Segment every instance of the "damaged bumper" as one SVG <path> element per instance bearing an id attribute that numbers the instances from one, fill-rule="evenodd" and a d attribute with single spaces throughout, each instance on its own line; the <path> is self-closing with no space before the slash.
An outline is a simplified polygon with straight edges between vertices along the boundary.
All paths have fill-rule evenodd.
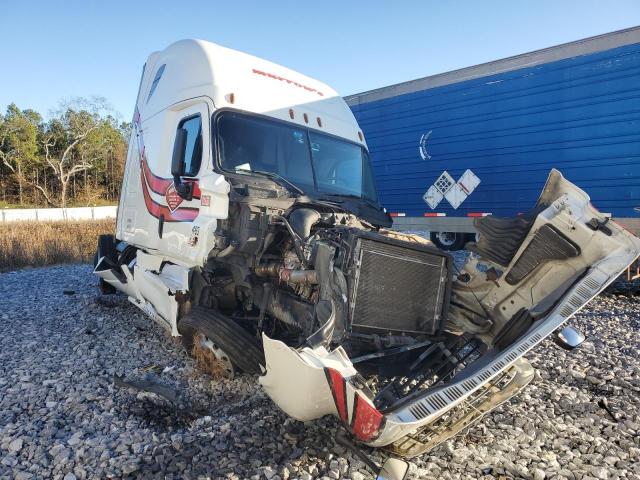
<path id="1" fill-rule="evenodd" d="M 506 343 L 495 338 L 482 356 L 439 384 L 416 392 L 383 409 L 376 408 L 373 395 L 341 346 L 330 351 L 323 347 L 292 349 L 281 342 L 263 336 L 267 372 L 259 380 L 276 404 L 292 417 L 301 420 L 310 420 L 329 414 L 337 416 L 360 441 L 375 447 L 386 446 L 398 454 L 408 457 L 420 454 L 452 436 L 519 391 L 532 379 L 533 371 L 523 356 L 564 323 L 620 275 L 640 254 L 640 240 L 613 222 L 608 221 L 591 206 L 587 195 L 553 171 L 540 199 L 546 198 L 547 202 L 498 281 L 492 281 L 503 289 L 489 295 L 487 302 L 494 301 L 496 310 L 503 309 L 499 295 L 506 291 L 515 294 L 508 297 L 514 311 L 526 305 L 534 321 Z M 550 248 L 549 258 L 544 258 L 544 248 L 533 251 L 536 263 L 531 261 L 534 242 L 540 242 L 541 234 L 550 229 L 568 239 L 579 253 L 569 258 L 561 258 Z M 571 281 L 550 278 L 553 272 L 567 276 Z M 522 305 L 512 302 L 512 298 L 522 298 Z"/>

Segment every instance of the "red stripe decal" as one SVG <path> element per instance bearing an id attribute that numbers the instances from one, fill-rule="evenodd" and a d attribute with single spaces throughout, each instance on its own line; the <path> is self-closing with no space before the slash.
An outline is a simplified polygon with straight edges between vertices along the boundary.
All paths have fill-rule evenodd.
<path id="1" fill-rule="evenodd" d="M 192 183 L 193 185 L 193 191 L 192 193 L 193 199 L 200 199 L 201 197 L 201 189 L 200 191 L 198 180 L 185 180 L 185 183 Z"/>
<path id="2" fill-rule="evenodd" d="M 331 388 L 338 415 L 343 422 L 348 423 L 346 393 L 346 383 L 344 377 L 335 369 L 328 368 L 324 370 Z"/>
<path id="3" fill-rule="evenodd" d="M 178 198 L 179 202 L 171 208 L 160 204 L 153 200 L 149 192 L 149 189 L 155 193 L 164 196 L 166 200 L 168 195 L 178 196 L 175 191 L 173 178 L 164 178 L 154 174 L 148 165 L 142 131 L 140 124 L 140 115 L 137 107 L 134 113 L 133 122 L 137 132 L 141 171 L 141 178 L 142 188 L 145 204 L 147 209 L 151 215 L 157 218 L 164 215 L 164 221 L 171 222 L 187 222 L 192 221 L 198 216 L 199 208 L 188 207 L 174 208 L 182 202 L 182 198 Z M 188 179 L 184 182 L 193 184 L 193 193 L 192 195 L 194 200 L 200 199 L 201 193 L 197 179 Z"/>
<path id="4" fill-rule="evenodd" d="M 147 181 L 147 183 L 152 191 L 160 195 L 165 195 L 167 190 L 174 182 L 173 178 L 165 178 L 155 175 L 150 169 L 145 156 L 144 156 L 141 161 Z M 199 188 L 198 180 L 185 179 L 183 183 L 193 184 L 193 199 L 200 199 L 201 195 L 201 192 Z"/>
<path id="5" fill-rule="evenodd" d="M 150 189 L 154 192 L 160 195 L 165 195 L 166 191 L 173 182 L 173 179 L 166 179 L 158 176 L 153 173 L 150 169 L 146 160 L 146 156 L 143 156 L 141 162 L 144 172 L 147 183 Z"/>
<path id="6" fill-rule="evenodd" d="M 151 196 L 148 190 L 148 186 L 144 175 L 144 171 L 141 170 L 141 176 L 142 188 L 145 204 L 147 209 L 151 215 L 158 218 L 163 214 L 165 222 L 178 222 L 193 221 L 198 216 L 199 210 L 198 208 L 188 208 L 190 207 L 179 208 L 172 213 L 169 208 L 154 201 Z"/>
<path id="7" fill-rule="evenodd" d="M 368 441 L 376 437 L 379 433 L 384 421 L 384 415 L 380 412 L 357 393 L 355 399 L 355 403 L 352 424 L 352 431 L 357 438 L 362 441 Z"/>

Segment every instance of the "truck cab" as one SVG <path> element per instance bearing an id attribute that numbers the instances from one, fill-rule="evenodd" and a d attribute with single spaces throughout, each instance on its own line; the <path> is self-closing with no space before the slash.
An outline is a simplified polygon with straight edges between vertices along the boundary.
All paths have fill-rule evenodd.
<path id="1" fill-rule="evenodd" d="M 307 186 L 312 178 L 310 160 L 286 163 L 301 151 L 310 150 L 310 141 L 327 138 L 331 148 L 343 148 L 366 155 L 366 147 L 361 133 L 350 110 L 334 90 L 322 83 L 267 61 L 204 41 L 184 40 L 171 45 L 164 51 L 151 54 L 144 66 L 136 105 L 118 217 L 116 237 L 128 243 L 157 251 L 186 266 L 202 266 L 213 246 L 211 232 L 216 230 L 218 221 L 227 218 L 230 187 L 227 177 L 279 175 Z M 341 193 L 340 184 L 344 184 L 343 193 L 359 195 L 363 167 L 357 162 L 332 169 L 328 157 L 322 167 L 326 178 L 320 180 L 320 189 L 332 182 L 333 193 Z M 177 172 L 172 173 L 172 161 L 176 147 L 181 160 Z M 308 139 L 307 134 L 311 129 L 318 138 Z M 273 132 L 279 132 L 280 138 L 266 138 Z M 368 159 L 362 162 L 370 176 Z M 185 194 L 180 192 L 179 184 L 185 185 Z M 376 193 L 368 186 L 373 201 Z M 279 157 L 270 156 L 279 150 Z M 316 156 L 327 154 L 317 151 Z"/>
<path id="2" fill-rule="evenodd" d="M 459 405 L 472 405 L 475 418 L 518 392 L 533 376 L 523 355 L 567 321 L 579 309 L 617 277 L 640 254 L 640 241 L 591 206 L 588 195 L 552 170 L 538 202 L 528 214 L 510 218 L 485 217 L 477 219 L 478 240 L 469 245 L 465 264 L 456 266 L 451 255 L 420 236 L 390 230 L 391 219 L 379 203 L 365 139 L 346 102 L 328 85 L 271 62 L 200 40 L 182 40 L 148 56 L 140 82 L 118 212 L 116 233 L 99 238 L 95 268 L 103 294 L 119 291 L 173 335 L 182 337 L 185 347 L 214 375 L 258 374 L 260 384 L 279 407 L 296 419 L 311 420 L 332 413 L 361 441 L 373 446 L 385 446 L 406 457 L 422 453 L 470 423 L 473 418 L 448 414 Z"/>

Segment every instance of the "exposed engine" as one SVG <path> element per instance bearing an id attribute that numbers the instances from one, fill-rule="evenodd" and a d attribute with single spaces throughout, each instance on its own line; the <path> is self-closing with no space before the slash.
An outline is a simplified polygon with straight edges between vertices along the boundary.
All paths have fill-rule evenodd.
<path id="1" fill-rule="evenodd" d="M 372 393 L 374 405 L 381 409 L 393 408 L 435 386 L 442 385 L 485 354 L 494 355 L 509 347 L 552 308 L 565 291 L 581 277 L 588 265 L 576 244 L 538 213 L 565 211 L 565 197 L 557 196 L 561 188 L 567 188 L 559 174 L 553 174 L 533 213 L 513 219 L 485 218 L 476 221 L 481 240 L 466 247 L 471 253 L 461 270 L 456 272 L 451 256 L 419 236 L 391 231 L 336 203 L 283 193 L 280 186 L 241 183 L 234 188 L 229 219 L 221 224 L 215 236 L 219 240 L 202 272 L 202 288 L 194 290 L 194 301 L 217 310 L 241 325 L 259 341 L 262 333 L 293 348 L 323 346 L 329 351 L 341 347 Z M 561 261 L 546 273 L 535 267 L 548 261 Z M 539 228 L 523 250 L 522 246 L 535 221 Z"/>
<path id="2" fill-rule="evenodd" d="M 452 260 L 450 255 L 437 249 L 420 237 L 378 228 L 333 205 L 323 202 L 304 202 L 278 199 L 276 190 L 244 185 L 235 190 L 235 199 L 228 219 L 217 231 L 218 244 L 202 274 L 204 282 L 198 302 L 220 310 L 231 317 L 244 319 L 248 328 L 266 332 L 269 336 L 284 339 L 291 346 L 326 344 L 339 344 L 351 351 L 376 351 L 388 346 L 414 344 L 418 338 L 441 336 L 446 318 L 452 279 Z"/>
<path id="3" fill-rule="evenodd" d="M 459 337 L 445 332 L 453 279 L 453 258 L 420 236 L 391 231 L 367 221 L 335 203 L 289 196 L 275 184 L 244 183 L 235 185 L 231 198 L 229 219 L 221 223 L 216 233 L 217 243 L 194 285 L 191 301 L 218 311 L 240 324 L 258 340 L 263 332 L 270 338 L 281 340 L 292 348 L 325 346 L 329 350 L 341 345 L 374 390 L 381 390 L 380 404 L 393 402 L 405 395 L 397 385 L 393 394 L 383 386 L 412 371 L 429 372 L 455 353 L 454 344 Z"/>

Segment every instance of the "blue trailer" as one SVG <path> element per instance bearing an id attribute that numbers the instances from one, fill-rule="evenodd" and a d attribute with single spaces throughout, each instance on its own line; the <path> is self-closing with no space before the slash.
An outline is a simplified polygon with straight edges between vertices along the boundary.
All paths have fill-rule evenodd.
<path id="1" fill-rule="evenodd" d="M 459 249 L 473 232 L 473 218 L 486 215 L 513 216 L 531 209 L 551 169 L 556 168 L 590 195 L 593 204 L 636 234 L 640 231 L 640 26 L 483 64 L 348 96 L 346 100 L 364 132 L 370 151 L 381 202 L 394 218 L 394 227 L 405 230 L 423 230 L 432 232 L 432 239 L 444 248 Z"/>

